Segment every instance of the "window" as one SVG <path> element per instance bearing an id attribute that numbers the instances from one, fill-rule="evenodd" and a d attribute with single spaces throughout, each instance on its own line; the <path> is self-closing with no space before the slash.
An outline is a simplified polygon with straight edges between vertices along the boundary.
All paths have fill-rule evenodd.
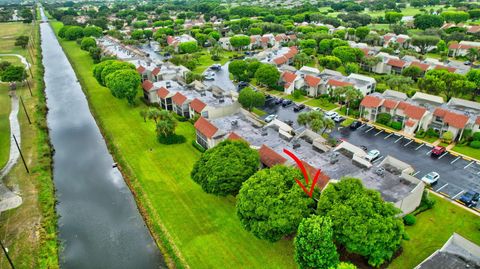
<path id="1" fill-rule="evenodd" d="M 197 130 L 196 132 L 197 136 L 197 139 L 196 140 L 198 144 L 199 144 L 206 149 L 208 149 L 208 141 L 206 137 Z"/>
<path id="2" fill-rule="evenodd" d="M 208 111 L 203 111 L 201 114 L 202 117 L 207 118 L 208 118 Z"/>

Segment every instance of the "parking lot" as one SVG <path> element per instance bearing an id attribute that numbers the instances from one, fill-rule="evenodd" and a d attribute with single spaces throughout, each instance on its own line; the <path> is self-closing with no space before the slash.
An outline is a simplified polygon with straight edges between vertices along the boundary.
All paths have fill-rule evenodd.
<path id="1" fill-rule="evenodd" d="M 292 127 L 296 130 L 298 131 L 305 127 L 299 125 L 297 122 L 297 118 L 299 113 L 311 111 L 310 110 L 310 108 L 306 107 L 302 110 L 298 112 L 294 112 L 293 109 L 295 105 L 294 101 L 292 104 L 291 104 L 285 107 L 279 104 L 275 104 L 273 99 L 266 101 L 265 107 L 260 108 L 267 113 L 267 114 L 261 117 L 261 119 L 265 119 L 268 115 L 273 114 L 277 115 L 279 120 L 283 121 L 284 122 L 288 121 L 292 121 L 293 123 Z"/>
<path id="2" fill-rule="evenodd" d="M 458 199 L 466 191 L 473 190 L 480 193 L 480 164 L 474 161 L 468 161 L 458 156 L 455 156 L 447 152 L 438 157 L 432 157 L 431 154 L 432 147 L 425 144 L 420 144 L 408 138 L 393 133 L 389 133 L 375 128 L 369 125 L 365 124 L 357 130 L 352 130 L 348 128 L 337 127 L 335 131 L 331 135 L 338 139 L 343 139 L 353 144 L 360 146 L 365 146 L 367 150 L 376 149 L 381 152 L 380 157 L 374 161 L 374 165 L 380 163 L 383 158 L 390 155 L 412 165 L 415 170 L 414 174 L 418 179 L 433 171 L 440 175 L 439 182 L 432 187 L 435 191 L 444 193 L 453 199 Z"/>

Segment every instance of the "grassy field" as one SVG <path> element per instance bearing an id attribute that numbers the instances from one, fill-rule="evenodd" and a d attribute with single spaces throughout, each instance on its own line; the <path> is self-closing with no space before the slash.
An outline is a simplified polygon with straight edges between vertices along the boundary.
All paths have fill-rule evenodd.
<path id="1" fill-rule="evenodd" d="M 0 234 L 2 241 L 9 249 L 9 253 L 15 264 L 16 268 L 58 268 L 58 261 L 56 235 L 56 217 L 54 204 L 53 185 L 51 174 L 51 157 L 45 118 L 45 101 L 43 93 L 43 70 L 40 65 L 40 52 L 38 47 L 31 50 L 37 58 L 32 68 L 32 72 L 37 76 L 29 81 L 35 91 L 32 97 L 26 87 L 18 87 L 16 92 L 17 96 L 22 96 L 28 112 L 34 123 L 30 125 L 22 109 L 19 113 L 19 120 L 21 128 L 22 146 L 22 151 L 30 171 L 29 175 L 20 160 L 4 180 L 5 184 L 9 187 L 14 187 L 21 191 L 23 202 L 20 207 L 4 212 L 0 216 Z M 9 39 L 14 40 L 16 35 L 20 35 L 31 30 L 27 29 L 32 25 L 18 23 L 0 24 L 0 53 L 16 53 L 27 55 L 27 51 L 17 47 L 13 47 L 13 42 L 6 44 L 1 40 Z M 10 268 L 3 253 L 0 257 L 0 268 Z M 5 86 L 0 89 L 0 108 L 3 108 L 3 101 L 6 93 Z M 0 123 L 0 136 L 5 133 L 2 125 Z M 39 45 L 39 38 L 37 34 L 35 43 Z M 0 145 L 1 152 L 4 146 Z"/>
<path id="2" fill-rule="evenodd" d="M 230 56 L 234 55 L 236 53 L 229 51 L 225 51 L 221 53 L 221 58 L 219 61 L 215 61 L 211 59 L 211 56 L 209 52 L 205 49 L 204 49 L 200 52 L 197 53 L 201 56 L 198 59 L 199 64 L 193 71 L 193 72 L 198 74 L 202 74 L 207 68 L 216 63 L 224 64 L 228 61 Z"/>
<path id="3" fill-rule="evenodd" d="M 301 95 L 297 98 L 296 98 L 292 95 L 290 94 L 286 96 L 283 98 L 287 99 L 297 102 L 303 102 L 309 100 L 309 98 L 303 95 Z"/>
<path id="4" fill-rule="evenodd" d="M 453 151 L 469 156 L 478 160 L 480 160 L 480 149 L 475 149 L 471 147 L 467 146 L 456 146 L 452 148 Z"/>
<path id="5" fill-rule="evenodd" d="M 9 117 L 11 104 L 10 102 L 10 98 L 8 94 L 8 87 L 6 84 L 0 83 L 0 169 L 5 165 L 7 161 L 9 156 L 10 146 L 10 132 Z"/>
<path id="6" fill-rule="evenodd" d="M 144 123 L 139 114 L 142 104 L 135 108 L 129 107 L 125 101 L 113 98 L 108 90 L 98 84 L 91 74 L 93 63 L 87 52 L 81 50 L 75 42 L 61 41 L 62 46 L 69 57 L 89 98 L 90 106 L 105 135 L 116 158 L 129 178 L 135 192 L 137 200 L 148 215 L 149 225 L 157 239 L 170 242 L 166 246 L 168 253 L 176 252 L 189 265 L 195 268 L 294 268 L 292 241 L 288 240 L 272 243 L 258 239 L 243 229 L 235 213 L 235 199 L 231 197 L 222 198 L 204 193 L 199 186 L 192 181 L 189 174 L 195 161 L 199 158 L 200 154 L 191 144 L 195 132 L 193 126 L 187 122 L 178 123 L 177 134 L 187 137 L 187 142 L 175 145 L 161 145 L 156 141 L 153 122 Z M 61 27 L 61 23 L 53 22 L 56 31 Z M 135 130 L 128 133 L 124 130 Z M 168 251 L 173 248 L 179 251 Z"/>
<path id="7" fill-rule="evenodd" d="M 0 56 L 0 62 L 3 61 L 7 61 L 13 64 L 14 65 L 22 65 L 21 61 L 18 57 L 12 56 Z"/>
<path id="8" fill-rule="evenodd" d="M 329 102 L 327 100 L 323 99 L 313 99 L 306 102 L 304 103 L 307 105 L 315 107 L 319 107 L 323 109 L 324 110 L 331 110 L 337 108 L 337 105 Z"/>
<path id="9" fill-rule="evenodd" d="M 479 217 L 452 203 L 440 197 L 435 197 L 436 203 L 433 209 L 424 212 L 417 215 L 417 224 L 405 228 L 411 240 L 404 241 L 403 246 L 403 254 L 395 260 L 388 268 L 395 269 L 413 268 L 442 246 L 454 232 L 455 232 L 477 244 L 480 244 L 480 217 Z"/>

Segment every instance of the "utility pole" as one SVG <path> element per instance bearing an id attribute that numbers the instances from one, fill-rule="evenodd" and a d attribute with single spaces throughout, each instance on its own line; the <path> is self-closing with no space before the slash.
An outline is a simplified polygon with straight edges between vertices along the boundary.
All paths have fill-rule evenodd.
<path id="1" fill-rule="evenodd" d="M 24 104 L 23 98 L 20 96 L 20 100 L 23 108 L 28 120 L 29 124 L 31 124 L 31 121 L 26 108 Z"/>
<path id="2" fill-rule="evenodd" d="M 8 252 L 1 241 L 0 240 L 0 245 L 3 250 L 4 254 L 5 254 L 8 261 L 12 269 L 16 269 L 15 268 L 12 261 L 9 256 Z"/>
<path id="3" fill-rule="evenodd" d="M 30 85 L 27 78 L 26 80 L 25 80 L 29 89 L 29 91 L 31 95 L 32 97 L 33 95 L 32 90 Z"/>
<path id="4" fill-rule="evenodd" d="M 14 134 L 11 135 L 13 136 L 17 149 L 18 149 L 22 160 L 25 168 L 28 174 L 29 174 L 29 170 L 26 163 L 24 158 L 20 147 L 16 138 Z"/>

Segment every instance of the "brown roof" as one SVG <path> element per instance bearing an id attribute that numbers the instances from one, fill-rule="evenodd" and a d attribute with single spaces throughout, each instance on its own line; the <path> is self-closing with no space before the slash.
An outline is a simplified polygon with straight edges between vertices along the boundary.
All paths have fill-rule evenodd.
<path id="1" fill-rule="evenodd" d="M 327 83 L 328 85 L 336 87 L 341 87 L 352 86 L 353 84 L 351 83 L 338 80 L 333 79 L 329 79 Z"/>
<path id="2" fill-rule="evenodd" d="M 411 66 L 415 66 L 419 68 L 423 71 L 426 71 L 430 66 L 430 65 L 422 63 L 416 61 L 414 62 L 413 62 L 409 65 Z"/>
<path id="3" fill-rule="evenodd" d="M 172 101 L 176 104 L 179 105 L 183 105 L 184 103 L 187 99 L 188 98 L 179 92 L 178 92 L 172 97 Z"/>
<path id="4" fill-rule="evenodd" d="M 414 120 L 408 119 L 406 123 L 404 124 L 409 127 L 413 127 L 414 126 L 416 122 Z"/>
<path id="5" fill-rule="evenodd" d="M 267 37 L 261 37 L 261 42 L 264 43 L 268 43 L 269 40 L 271 40 Z"/>
<path id="6" fill-rule="evenodd" d="M 272 61 L 277 65 L 279 65 L 287 63 L 288 60 L 287 57 L 286 57 L 282 55 L 282 56 L 276 58 Z"/>
<path id="7" fill-rule="evenodd" d="M 389 59 L 387 63 L 389 65 L 396 67 L 403 68 L 406 64 L 406 62 L 402 60 L 396 59 Z"/>
<path id="8" fill-rule="evenodd" d="M 275 36 L 275 40 L 278 41 L 286 40 L 287 38 L 288 37 L 284 34 L 278 34 Z"/>
<path id="9" fill-rule="evenodd" d="M 282 156 L 269 147 L 264 144 L 263 144 L 259 150 L 259 154 L 261 162 L 268 167 L 272 167 L 275 165 L 279 164 L 283 164 L 288 160 Z"/>
<path id="10" fill-rule="evenodd" d="M 297 75 L 291 72 L 287 71 L 285 71 L 284 73 L 283 71 L 282 78 L 284 82 L 292 83 L 295 79 L 296 79 Z"/>
<path id="11" fill-rule="evenodd" d="M 146 69 L 142 66 L 141 65 L 136 68 L 136 69 L 138 73 L 142 74 Z"/>
<path id="12" fill-rule="evenodd" d="M 391 99 L 385 99 L 384 104 L 383 102 L 383 106 L 390 109 L 394 109 L 398 104 L 399 102 L 395 100 Z"/>
<path id="13" fill-rule="evenodd" d="M 306 75 L 304 78 L 305 81 L 307 85 L 311 87 L 315 87 L 319 85 L 321 81 L 321 79 L 317 77 L 309 75 Z"/>
<path id="14" fill-rule="evenodd" d="M 154 86 L 152 82 L 148 80 L 145 80 L 142 84 L 142 88 L 146 91 L 150 91 L 153 87 Z"/>
<path id="15" fill-rule="evenodd" d="M 380 106 L 384 100 L 381 98 L 370 95 L 366 95 L 362 100 L 360 104 L 361 106 L 371 108 L 376 108 Z"/>
<path id="16" fill-rule="evenodd" d="M 403 112 L 410 118 L 414 119 L 419 120 L 422 118 L 426 111 L 426 109 L 421 107 L 409 104 L 408 105 Z"/>
<path id="17" fill-rule="evenodd" d="M 208 138 L 212 138 L 218 130 L 218 128 L 209 122 L 209 121 L 202 117 L 201 117 L 195 122 L 194 126 L 198 131 Z"/>
<path id="18" fill-rule="evenodd" d="M 315 177 L 316 173 L 319 169 L 317 169 L 309 164 L 305 161 L 301 160 L 303 161 L 301 161 L 307 172 L 310 182 L 313 181 L 314 177 Z M 320 170 L 319 177 L 316 184 L 320 189 L 321 191 L 326 186 L 330 178 L 327 175 L 323 174 Z"/>
<path id="19" fill-rule="evenodd" d="M 436 108 L 433 113 L 433 115 L 439 117 L 443 118 L 445 115 L 447 111 L 447 110 L 439 108 Z"/>
<path id="20" fill-rule="evenodd" d="M 456 128 L 461 129 L 465 128 L 466 125 L 469 119 L 470 118 L 465 115 L 456 113 L 449 111 L 447 111 L 444 118 L 444 122 L 448 124 L 448 125 Z"/>
<path id="21" fill-rule="evenodd" d="M 409 104 L 405 102 L 401 101 L 400 101 L 397 107 L 397 109 L 405 110 L 405 109 Z"/>
<path id="22" fill-rule="evenodd" d="M 190 106 L 195 112 L 200 113 L 201 113 L 203 109 L 207 106 L 205 103 L 200 100 L 196 98 L 191 101 L 193 102 L 190 102 Z"/>
<path id="23" fill-rule="evenodd" d="M 480 117 L 479 115 L 476 119 L 475 124 L 480 125 Z"/>
<path id="24" fill-rule="evenodd" d="M 157 89 L 157 94 L 160 98 L 165 99 L 168 95 L 170 93 L 166 88 L 162 87 L 158 90 Z"/>
<path id="25" fill-rule="evenodd" d="M 159 74 L 160 70 L 160 68 L 156 67 L 152 70 L 152 75 L 157 76 Z"/>

